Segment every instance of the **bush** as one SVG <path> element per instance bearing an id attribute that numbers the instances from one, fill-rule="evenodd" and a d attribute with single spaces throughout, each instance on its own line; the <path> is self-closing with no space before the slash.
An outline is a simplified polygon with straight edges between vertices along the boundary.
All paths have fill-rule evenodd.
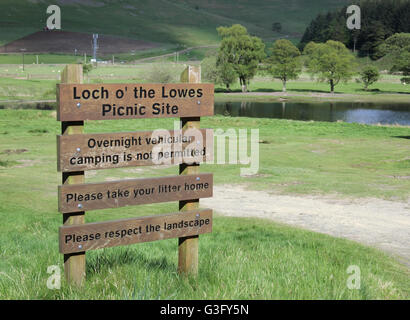
<path id="1" fill-rule="evenodd" d="M 400 79 L 400 80 L 403 85 L 410 84 L 410 77 L 404 77 Z"/>
<path id="2" fill-rule="evenodd" d="M 210 82 L 215 84 L 218 83 L 218 69 L 216 65 L 217 57 L 215 56 L 209 56 L 202 60 L 201 64 L 202 80 L 205 82 Z"/>
<path id="3" fill-rule="evenodd" d="M 82 63 L 83 67 L 83 74 L 86 75 L 93 69 L 93 65 L 90 63 L 85 63 L 87 64 Z"/>
<path id="4" fill-rule="evenodd" d="M 179 73 L 176 67 L 172 66 L 172 65 L 161 62 L 162 63 L 157 63 L 153 64 L 151 68 L 149 70 L 147 75 L 147 79 L 149 82 L 156 83 L 174 83 L 179 81 Z"/>
<path id="5" fill-rule="evenodd" d="M 380 74 L 378 68 L 374 66 L 368 65 L 363 68 L 363 69 L 360 73 L 360 80 L 364 85 L 364 89 L 367 90 L 369 86 L 375 83 L 379 80 Z"/>

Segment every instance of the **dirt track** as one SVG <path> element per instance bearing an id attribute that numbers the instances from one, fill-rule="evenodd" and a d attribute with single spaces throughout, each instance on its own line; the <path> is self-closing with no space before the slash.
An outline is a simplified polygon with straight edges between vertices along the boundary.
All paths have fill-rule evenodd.
<path id="1" fill-rule="evenodd" d="M 410 202 L 395 202 L 372 198 L 364 199 L 341 199 L 324 197 L 276 195 L 258 191 L 246 190 L 243 186 L 220 185 L 214 187 L 214 197 L 207 199 L 201 199 L 201 206 L 212 208 L 217 212 L 227 216 L 264 218 L 330 235 L 349 239 L 379 248 L 398 257 L 401 261 L 410 266 Z"/>

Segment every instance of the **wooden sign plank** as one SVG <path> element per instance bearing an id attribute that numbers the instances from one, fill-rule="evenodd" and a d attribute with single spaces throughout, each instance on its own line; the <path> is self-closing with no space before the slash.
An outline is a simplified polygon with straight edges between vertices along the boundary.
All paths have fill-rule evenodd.
<path id="1" fill-rule="evenodd" d="M 186 131 L 178 130 L 165 131 L 159 130 L 154 131 L 96 134 L 64 135 L 57 136 L 57 147 L 58 171 L 67 172 L 136 166 L 146 166 L 162 164 L 166 165 L 197 162 L 212 161 L 213 157 L 213 129 L 191 130 Z"/>
<path id="2" fill-rule="evenodd" d="M 182 213 L 174 213 L 166 215 L 153 216 L 84 224 L 85 225 L 62 226 L 59 230 L 59 244 L 60 252 L 65 254 L 70 253 L 80 252 L 102 248 L 145 242 L 202 234 L 212 232 L 212 210 L 207 209 L 190 211 Z"/>
<path id="3" fill-rule="evenodd" d="M 64 121 L 97 120 L 124 119 L 149 118 L 210 116 L 214 114 L 214 84 L 183 84 L 178 84 L 57 84 L 57 120 Z"/>
<path id="4" fill-rule="evenodd" d="M 133 179 L 114 181 L 103 183 L 95 183 L 72 185 L 63 185 L 59 186 L 59 211 L 64 213 L 67 212 L 77 212 L 109 208 L 117 208 L 125 206 L 155 203 L 212 197 L 213 189 L 213 174 L 198 174 L 196 175 L 174 176 L 157 178 Z"/>

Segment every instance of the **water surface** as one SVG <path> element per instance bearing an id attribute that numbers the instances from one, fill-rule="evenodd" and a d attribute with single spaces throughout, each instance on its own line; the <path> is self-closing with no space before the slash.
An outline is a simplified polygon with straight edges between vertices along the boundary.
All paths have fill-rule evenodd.
<path id="1" fill-rule="evenodd" d="M 408 103 L 367 103 L 345 102 L 314 102 L 316 103 L 272 102 L 215 102 L 215 114 L 237 117 L 248 117 L 267 118 L 284 119 L 308 121 L 320 121 L 331 122 L 342 121 L 351 123 L 374 124 L 389 124 L 410 125 L 410 98 Z"/>

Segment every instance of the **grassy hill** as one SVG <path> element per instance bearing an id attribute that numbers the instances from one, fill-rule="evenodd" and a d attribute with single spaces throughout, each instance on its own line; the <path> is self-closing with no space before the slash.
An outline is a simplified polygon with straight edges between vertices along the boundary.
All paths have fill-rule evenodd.
<path id="1" fill-rule="evenodd" d="M 246 26 L 249 32 L 267 40 L 286 35 L 292 39 L 299 39 L 306 26 L 318 13 L 342 6 L 349 2 L 348 0 L 237 0 L 211 0 L 207 1 L 195 0 L 183 0 L 179 1 L 165 0 L 82 0 L 1 0 L 0 5 L 0 45 L 4 44 L 40 30 L 46 25 L 47 18 L 46 9 L 50 4 L 58 4 L 61 9 L 63 30 L 91 33 L 99 33 L 155 42 L 166 44 L 191 46 L 209 44 L 214 44 L 219 41 L 216 31 L 217 26 L 239 23 Z M 280 22 L 283 27 L 282 35 L 271 31 L 272 22 Z"/>

